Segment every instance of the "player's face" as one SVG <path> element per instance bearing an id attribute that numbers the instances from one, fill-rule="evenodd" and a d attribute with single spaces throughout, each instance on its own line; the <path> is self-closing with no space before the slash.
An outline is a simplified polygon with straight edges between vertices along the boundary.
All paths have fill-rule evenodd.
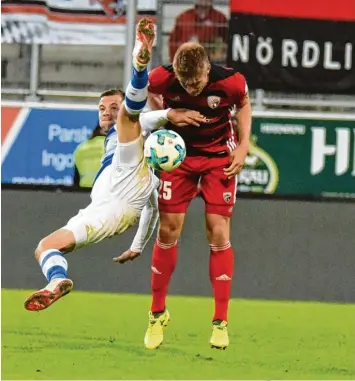
<path id="1" fill-rule="evenodd" d="M 181 85 L 186 91 L 189 95 L 194 96 L 198 96 L 203 90 L 206 86 L 208 82 L 209 78 L 210 65 L 206 64 L 204 68 L 197 73 L 194 77 L 190 77 L 186 78 L 177 76 Z"/>
<path id="2" fill-rule="evenodd" d="M 112 95 L 110 96 L 105 96 L 100 99 L 99 108 L 99 121 L 101 129 L 104 134 L 115 124 L 117 120 L 118 112 L 121 106 L 123 100 L 121 95 Z"/>

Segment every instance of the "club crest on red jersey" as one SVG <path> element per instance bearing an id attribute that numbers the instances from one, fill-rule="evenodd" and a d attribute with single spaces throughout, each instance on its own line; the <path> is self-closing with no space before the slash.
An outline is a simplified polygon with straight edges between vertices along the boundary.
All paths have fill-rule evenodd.
<path id="1" fill-rule="evenodd" d="M 220 97 L 216 96 L 209 96 L 208 98 L 207 96 L 207 100 L 208 106 L 212 109 L 214 109 L 218 107 L 220 103 L 221 99 Z"/>

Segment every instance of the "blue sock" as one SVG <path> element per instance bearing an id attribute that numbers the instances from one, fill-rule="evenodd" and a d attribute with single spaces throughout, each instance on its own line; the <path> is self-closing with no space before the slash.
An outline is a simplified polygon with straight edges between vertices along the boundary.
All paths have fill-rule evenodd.
<path id="1" fill-rule="evenodd" d="M 138 71 L 133 67 L 132 78 L 126 89 L 125 103 L 125 107 L 128 113 L 132 115 L 136 115 L 140 113 L 144 108 L 146 104 L 148 95 L 148 72 L 146 68 L 142 71 Z"/>
<path id="2" fill-rule="evenodd" d="M 136 70 L 133 66 L 132 71 L 132 77 L 131 82 L 133 83 L 134 87 L 136 87 L 134 83 L 135 82 L 138 80 L 142 79 L 143 82 L 143 79 L 146 83 L 143 84 L 142 87 L 146 86 L 146 84 L 148 81 L 148 72 L 147 68 L 146 68 L 141 71 Z"/>
<path id="3" fill-rule="evenodd" d="M 40 256 L 39 264 L 40 264 L 43 273 L 49 282 L 55 279 L 63 279 L 67 278 L 67 273 L 68 265 L 66 260 L 59 250 L 54 249 L 50 249 L 43 252 Z"/>

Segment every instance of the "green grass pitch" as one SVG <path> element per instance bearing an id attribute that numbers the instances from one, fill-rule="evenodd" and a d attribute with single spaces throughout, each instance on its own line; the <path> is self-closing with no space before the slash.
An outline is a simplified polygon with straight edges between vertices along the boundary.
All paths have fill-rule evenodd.
<path id="1" fill-rule="evenodd" d="M 355 379 L 355 305 L 347 305 L 316 303 L 231 300 L 229 330 L 231 345 L 226 351 L 210 349 L 208 343 L 211 330 L 211 316 L 213 304 L 212 298 L 182 297 L 169 297 L 168 305 L 172 318 L 165 332 L 165 341 L 162 347 L 154 351 L 147 351 L 143 345 L 143 337 L 146 330 L 150 296 L 73 292 L 47 310 L 37 313 L 25 311 L 23 301 L 30 291 L 18 290 L 2 290 L 2 379 L 50 380 L 57 379 L 107 380 L 114 379 L 259 379 Z"/>

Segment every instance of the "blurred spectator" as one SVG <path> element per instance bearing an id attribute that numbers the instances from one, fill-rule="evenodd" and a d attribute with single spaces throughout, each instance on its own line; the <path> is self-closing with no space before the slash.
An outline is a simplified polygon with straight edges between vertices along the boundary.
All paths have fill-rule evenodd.
<path id="1" fill-rule="evenodd" d="M 173 62 L 173 58 L 177 49 L 182 43 L 191 41 L 199 43 L 205 47 L 209 55 L 211 62 L 224 64 L 226 59 L 228 32 L 228 22 L 226 16 L 221 12 L 213 8 L 213 0 L 195 0 L 195 4 L 194 8 L 186 10 L 177 17 L 175 25 L 170 35 L 169 42 L 169 48 L 170 62 Z"/>
<path id="2" fill-rule="evenodd" d="M 101 166 L 101 159 L 104 153 L 104 144 L 105 138 L 107 131 L 103 131 L 98 123 L 89 139 L 78 146 L 74 152 L 75 171 L 74 176 L 74 186 L 78 186 L 87 188 L 91 188 L 96 175 L 99 170 Z"/>

